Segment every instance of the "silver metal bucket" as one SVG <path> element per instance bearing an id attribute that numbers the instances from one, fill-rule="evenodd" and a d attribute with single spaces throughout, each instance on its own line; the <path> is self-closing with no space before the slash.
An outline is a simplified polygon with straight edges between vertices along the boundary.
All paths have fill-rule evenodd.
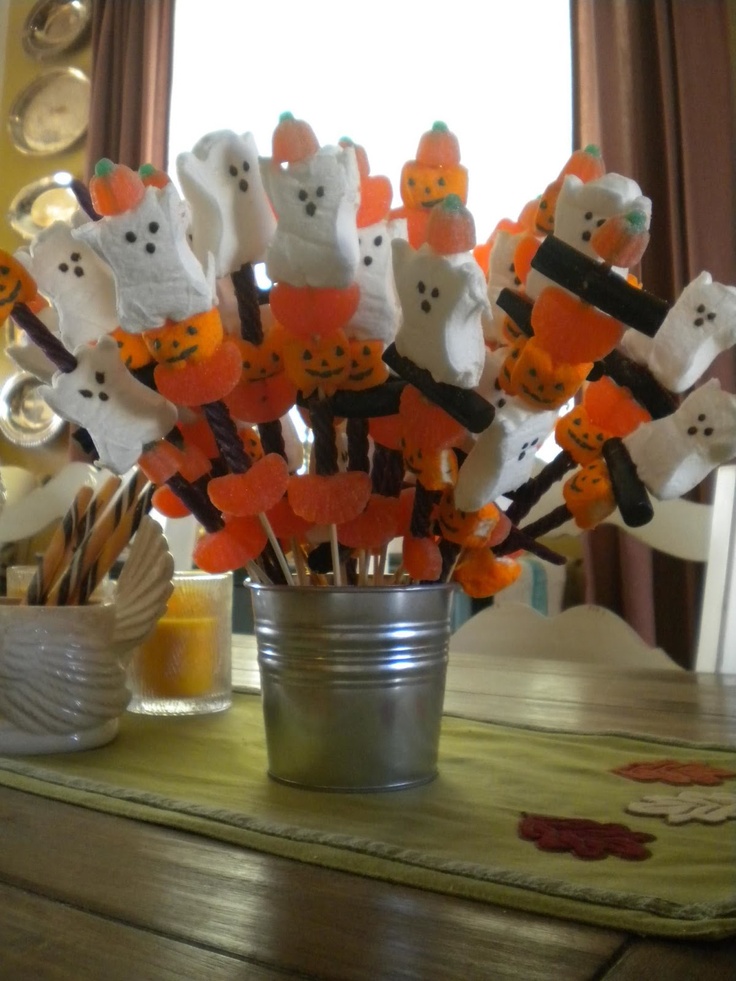
<path id="1" fill-rule="evenodd" d="M 255 585 L 251 586 L 270 776 L 279 781 L 313 789 L 352 791 L 375 791 L 405 788 L 425 783 L 436 777 L 454 585 L 386 587 L 300 587 Z"/>

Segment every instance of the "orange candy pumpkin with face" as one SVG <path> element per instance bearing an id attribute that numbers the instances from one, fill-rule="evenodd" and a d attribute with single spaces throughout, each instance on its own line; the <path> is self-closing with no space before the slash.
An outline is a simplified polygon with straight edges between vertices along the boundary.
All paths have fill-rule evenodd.
<path id="1" fill-rule="evenodd" d="M 188 363 L 196 363 L 209 359 L 219 349 L 224 337 L 224 333 L 218 309 L 213 307 L 209 310 L 195 315 L 178 322 L 168 322 L 161 327 L 143 332 L 142 337 L 152 356 L 157 362 L 173 369 L 183 368 Z"/>
<path id="2" fill-rule="evenodd" d="M 36 283 L 20 262 L 4 250 L 0 250 L 0 324 L 4 323 L 11 313 L 14 306 L 18 303 L 28 303 L 34 300 L 37 295 L 37 288 Z"/>
<path id="3" fill-rule="evenodd" d="M 508 557 L 496 557 L 489 548 L 469 549 L 462 555 L 455 569 L 454 578 L 470 598 L 485 598 L 494 595 L 513 583 L 521 575 L 522 567 L 515 559 Z"/>
<path id="4" fill-rule="evenodd" d="M 471 512 L 460 510 L 455 506 L 453 494 L 451 490 L 444 493 L 437 512 L 437 522 L 442 537 L 465 548 L 480 548 L 488 544 L 500 518 L 500 512 L 493 502 L 486 504 L 480 510 Z"/>
<path id="5" fill-rule="evenodd" d="M 584 465 L 591 462 L 601 454 L 604 441 L 615 436 L 622 437 L 634 431 L 641 423 L 652 420 L 650 414 L 634 400 L 629 390 L 618 385 L 606 376 L 587 385 L 581 404 L 560 418 L 555 427 L 555 437 L 559 446 L 568 452 L 577 464 Z"/>
<path id="6" fill-rule="evenodd" d="M 284 370 L 283 353 L 283 346 L 286 336 L 286 331 L 276 322 L 264 335 L 262 343 L 258 344 L 240 338 L 236 340 L 242 356 L 242 380 L 247 382 L 252 381 L 261 381 L 275 376 Z"/>
<path id="7" fill-rule="evenodd" d="M 285 370 L 288 377 L 304 396 L 309 396 L 318 389 L 329 395 L 334 394 L 337 389 L 342 386 L 349 373 L 351 363 L 349 341 L 344 331 L 340 330 L 325 337 L 315 336 L 308 338 L 292 337 L 286 340 L 283 350 Z"/>
<path id="8" fill-rule="evenodd" d="M 615 510 L 616 502 L 606 463 L 600 458 L 576 471 L 564 484 L 562 489 L 564 501 L 579 528 L 586 530 L 593 528 Z"/>
<path id="9" fill-rule="evenodd" d="M 538 410 L 549 410 L 562 407 L 577 392 L 593 366 L 592 363 L 570 364 L 553 360 L 547 350 L 533 337 L 510 355 L 511 361 L 509 365 L 505 362 L 499 375 L 499 382 L 504 390 L 519 397 L 531 407 Z"/>
<path id="10" fill-rule="evenodd" d="M 134 371 L 143 367 L 152 362 L 153 358 L 142 336 L 138 334 L 132 334 L 118 327 L 110 334 L 116 341 L 120 358 L 129 370 Z"/>
<path id="11" fill-rule="evenodd" d="M 359 391 L 379 385 L 386 381 L 388 377 L 388 368 L 382 358 L 384 347 L 383 342 L 379 340 L 361 340 L 356 338 L 349 341 L 349 355 L 350 363 L 348 372 L 340 387 L 350 391 Z"/>
<path id="12" fill-rule="evenodd" d="M 456 453 L 451 448 L 429 449 L 417 443 L 412 443 L 405 433 L 400 441 L 406 469 L 415 476 L 417 481 L 430 491 L 441 491 L 453 486 L 457 483 L 458 468 Z"/>

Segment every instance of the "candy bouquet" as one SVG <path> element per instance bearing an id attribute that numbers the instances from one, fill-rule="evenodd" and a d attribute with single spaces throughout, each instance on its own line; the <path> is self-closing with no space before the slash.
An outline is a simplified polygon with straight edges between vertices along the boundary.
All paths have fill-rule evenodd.
<path id="1" fill-rule="evenodd" d="M 645 290 L 632 274 L 649 242 L 651 204 L 634 181 L 607 171 L 597 147 L 576 150 L 544 192 L 479 244 L 467 202 L 468 177 L 455 135 L 441 122 L 429 128 L 401 172 L 401 207 L 393 209 L 390 179 L 371 174 L 366 150 L 349 139 L 321 146 L 310 125 L 285 112 L 274 129 L 270 157 L 260 157 L 251 134 L 211 132 L 175 161 L 183 198 L 167 175 L 146 164 L 138 171 L 101 159 L 88 186 L 74 182 L 80 209 L 70 224 L 55 222 L 26 247 L 0 261 L 2 317 L 12 316 L 30 344 L 15 345 L 11 356 L 44 380 L 43 395 L 55 411 L 78 427 L 76 437 L 101 465 L 118 474 L 139 470 L 155 489 L 152 504 L 167 517 L 194 515 L 203 529 L 194 550 L 195 566 L 211 572 L 245 568 L 254 583 L 361 585 L 456 581 L 471 597 L 490 597 L 515 580 L 524 551 L 563 563 L 539 538 L 571 517 L 581 529 L 592 528 L 617 508 L 630 526 L 652 518 L 651 498 L 680 497 L 736 452 L 736 396 L 701 378 L 716 355 L 736 342 L 736 290 L 701 273 L 671 306 Z M 563 503 L 535 522 L 525 520 L 537 501 L 559 481 Z M 553 432 L 561 452 L 536 472 L 535 451 Z M 296 410 L 310 432 L 311 451 L 305 463 L 293 427 Z M 399 568 L 387 570 L 387 549 L 401 540 Z M 253 268 L 263 261 L 271 287 L 259 288 Z"/>

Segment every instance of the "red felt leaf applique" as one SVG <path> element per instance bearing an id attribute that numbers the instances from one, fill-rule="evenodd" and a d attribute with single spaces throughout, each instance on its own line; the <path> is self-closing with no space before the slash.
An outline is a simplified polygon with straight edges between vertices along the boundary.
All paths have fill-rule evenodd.
<path id="1" fill-rule="evenodd" d="M 536 847 L 543 851 L 568 852 L 583 860 L 601 860 L 611 855 L 622 859 L 638 861 L 651 857 L 651 853 L 643 844 L 657 839 L 649 833 L 637 832 L 622 824 L 614 823 L 603 823 L 588 819 L 523 814 L 517 829 L 520 838 L 536 842 Z"/>
<path id="2" fill-rule="evenodd" d="M 611 772 L 630 780 L 649 783 L 657 782 L 672 785 L 688 786 L 692 785 L 705 786 L 720 786 L 725 780 L 736 778 L 736 772 L 716 767 L 709 764 L 696 761 L 684 762 L 666 759 L 657 761 L 634 762 L 615 768 Z"/>

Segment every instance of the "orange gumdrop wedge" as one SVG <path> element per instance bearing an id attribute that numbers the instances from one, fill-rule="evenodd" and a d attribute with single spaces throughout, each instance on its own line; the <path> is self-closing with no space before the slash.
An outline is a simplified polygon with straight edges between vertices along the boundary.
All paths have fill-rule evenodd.
<path id="1" fill-rule="evenodd" d="M 627 388 L 620 386 L 606 375 L 586 386 L 583 398 L 583 404 L 587 411 L 590 419 L 594 424 L 616 436 L 623 437 L 634 431 L 641 423 L 651 421 L 651 414 L 637 402 Z"/>
<path id="2" fill-rule="evenodd" d="M 234 419 L 253 424 L 270 422 L 280 418 L 294 406 L 297 396 L 297 388 L 284 371 L 272 377 L 254 381 L 240 380 L 233 390 L 223 399 Z"/>
<path id="3" fill-rule="evenodd" d="M 157 389 L 162 396 L 176 405 L 196 407 L 221 400 L 237 385 L 242 373 L 242 365 L 240 352 L 236 342 L 226 338 L 211 357 L 194 363 L 187 363 L 174 369 L 170 368 L 163 364 L 158 364 L 154 371 L 154 379 Z"/>
<path id="4" fill-rule="evenodd" d="M 371 481 L 369 475 L 361 471 L 350 471 L 327 476 L 307 474 L 290 476 L 287 490 L 289 502 L 295 513 L 311 523 L 326 525 L 334 524 L 339 525 L 356 517 L 365 509 L 371 494 Z"/>
<path id="5" fill-rule="evenodd" d="M 157 487 L 152 496 L 152 505 L 159 513 L 168 518 L 180 518 L 189 516 L 191 512 L 175 493 L 167 486 Z"/>
<path id="6" fill-rule="evenodd" d="M 388 416 L 369 418 L 369 435 L 375 442 L 389 449 L 396 450 L 400 450 L 403 424 L 399 414 L 394 414 Z"/>
<path id="7" fill-rule="evenodd" d="M 522 284 L 525 284 L 529 273 L 531 269 L 531 263 L 540 245 L 540 240 L 532 234 L 528 234 L 521 239 L 514 252 L 514 256 L 513 263 L 516 276 L 520 279 Z"/>
<path id="8" fill-rule="evenodd" d="M 295 513 L 286 494 L 271 508 L 266 512 L 266 516 L 276 537 L 283 540 L 295 538 L 301 540 L 311 526 L 310 522 Z"/>
<path id="9" fill-rule="evenodd" d="M 421 448 L 423 452 L 433 452 L 455 445 L 459 445 L 463 442 L 466 431 L 464 426 L 453 418 L 442 408 L 428 399 L 413 385 L 407 384 L 402 391 L 399 406 L 399 412 L 402 428 L 402 433 L 407 443 Z"/>
<path id="10" fill-rule="evenodd" d="M 182 435 L 187 446 L 195 446 L 210 460 L 219 457 L 219 451 L 215 437 L 209 424 L 204 417 L 198 417 L 189 422 L 178 422 L 178 428 Z"/>
<path id="11" fill-rule="evenodd" d="M 535 338 L 539 345 L 551 354 L 555 361 L 572 364 L 593 362 L 607 356 L 620 341 L 624 331 L 621 322 L 605 314 L 562 289 L 555 287 L 547 287 L 541 292 L 532 309 L 531 322 Z"/>
<path id="12" fill-rule="evenodd" d="M 184 454 L 175 446 L 163 438 L 142 454 L 137 461 L 138 465 L 150 482 L 157 485 L 163 485 L 173 476 L 180 471 L 184 461 Z"/>
<path id="13" fill-rule="evenodd" d="M 399 534 L 399 516 L 400 508 L 399 499 L 376 494 L 372 494 L 365 509 L 357 516 L 351 520 L 338 525 L 337 532 L 338 541 L 349 548 L 358 549 L 365 549 L 372 552 L 378 552 Z"/>
<path id="14" fill-rule="evenodd" d="M 345 289 L 329 288 L 296 287 L 286 282 L 278 282 L 271 288 L 270 301 L 271 310 L 278 322 L 288 331 L 300 337 L 325 336 L 344 328 L 357 309 L 361 291 L 355 282 Z"/>
<path id="15" fill-rule="evenodd" d="M 521 573 L 521 566 L 515 559 L 507 557 L 496 557 L 490 549 L 474 549 L 463 553 L 455 569 L 454 578 L 471 598 L 484 598 L 494 595 L 513 583 Z"/>
<path id="16" fill-rule="evenodd" d="M 364 228 L 377 223 L 387 218 L 390 209 L 393 196 L 393 191 L 391 183 L 388 177 L 377 175 L 362 178 L 360 186 L 360 203 L 356 217 L 357 228 Z"/>
<path id="17" fill-rule="evenodd" d="M 289 479 L 288 465 L 279 453 L 270 453 L 253 463 L 246 473 L 238 474 L 229 474 L 210 480 L 207 490 L 210 500 L 224 514 L 241 516 L 256 515 L 267 511 L 277 503 L 286 492 Z"/>
<path id="18" fill-rule="evenodd" d="M 225 517 L 225 528 L 213 532 L 207 533 L 198 540 L 193 551 L 193 560 L 195 565 L 206 572 L 217 573 L 232 571 L 243 567 L 248 562 L 258 557 L 266 545 L 267 536 L 257 517 Z"/>
<path id="19" fill-rule="evenodd" d="M 442 570 L 442 558 L 439 546 L 433 537 L 417 538 L 408 535 L 404 537 L 402 551 L 402 563 L 406 572 L 412 579 L 433 582 L 439 580 Z"/>
<path id="20" fill-rule="evenodd" d="M 211 460 L 200 448 L 193 444 L 185 442 L 183 449 L 183 457 L 180 468 L 180 473 L 189 483 L 193 483 L 211 471 Z"/>

